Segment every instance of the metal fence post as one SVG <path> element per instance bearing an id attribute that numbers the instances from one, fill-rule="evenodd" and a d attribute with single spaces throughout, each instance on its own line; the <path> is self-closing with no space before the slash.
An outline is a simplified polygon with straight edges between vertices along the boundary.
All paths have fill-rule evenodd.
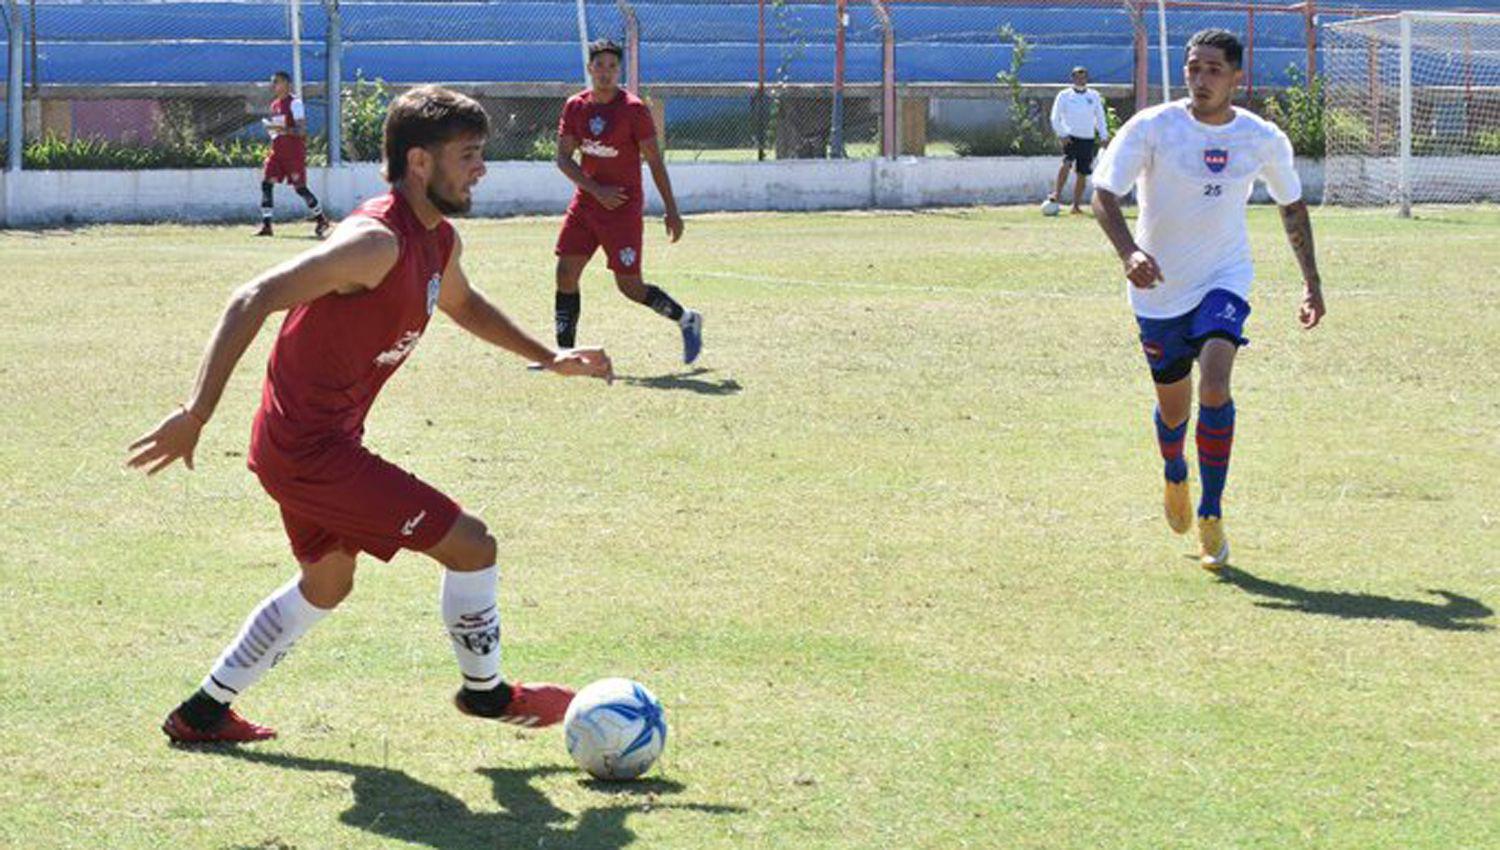
<path id="1" fill-rule="evenodd" d="M 325 39 L 326 57 L 325 91 L 326 99 L 326 126 L 329 166 L 342 165 L 342 111 L 341 106 L 342 88 L 341 79 L 342 53 L 341 20 L 338 0 L 324 0 L 327 22 L 327 31 Z"/>
<path id="2" fill-rule="evenodd" d="M 9 44 L 9 63 L 7 83 L 7 102 L 8 146 L 7 171 L 20 172 L 22 165 L 24 142 L 23 91 L 24 79 L 24 23 L 16 0 L 6 0 L 6 16 Z"/>
<path id="3" fill-rule="evenodd" d="M 757 160 L 763 162 L 766 158 L 767 130 L 768 113 L 765 88 L 766 72 L 766 55 L 765 0 L 759 0 L 758 7 L 757 63 L 757 84 L 754 105 L 755 127 L 757 151 Z"/>
<path id="4" fill-rule="evenodd" d="M 1124 0 L 1132 24 L 1134 57 L 1133 66 L 1134 110 L 1139 111 L 1149 106 L 1149 38 L 1142 8 L 1143 0 Z"/>
<path id="5" fill-rule="evenodd" d="M 888 158 L 896 157 L 899 151 L 896 86 L 896 69 L 895 36 L 893 22 L 883 0 L 871 0 L 871 4 L 882 27 L 882 71 L 881 156 Z"/>
<path id="6" fill-rule="evenodd" d="M 639 24 L 635 10 L 628 0 L 616 0 L 616 5 L 624 20 L 626 27 L 626 85 L 639 95 L 641 91 L 639 66 L 640 43 Z"/>
<path id="7" fill-rule="evenodd" d="M 1307 0 L 1303 5 L 1305 20 L 1305 27 L 1307 75 L 1306 83 L 1310 89 L 1317 70 L 1317 28 L 1316 5 L 1315 0 Z"/>
<path id="8" fill-rule="evenodd" d="M 832 99 L 830 141 L 828 154 L 829 158 L 841 159 L 845 157 L 844 134 L 844 88 L 845 76 L 847 15 L 846 0 L 837 0 L 836 7 L 835 61 Z"/>
<path id="9" fill-rule="evenodd" d="M 292 86 L 294 97 L 303 98 L 302 42 L 301 29 L 301 0 L 289 0 L 288 9 L 289 32 L 292 44 Z"/>

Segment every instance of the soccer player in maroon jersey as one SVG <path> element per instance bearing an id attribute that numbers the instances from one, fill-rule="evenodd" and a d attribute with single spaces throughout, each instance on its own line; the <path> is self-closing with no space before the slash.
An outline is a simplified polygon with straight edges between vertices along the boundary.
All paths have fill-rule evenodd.
<path id="1" fill-rule="evenodd" d="M 274 210 L 273 187 L 274 182 L 285 182 L 293 186 L 296 192 L 306 203 L 314 219 L 316 237 L 323 238 L 331 225 L 316 197 L 306 186 L 306 144 L 305 111 L 302 100 L 291 92 L 291 78 L 285 71 L 276 71 L 271 79 L 274 98 L 270 108 L 270 116 L 263 123 L 271 137 L 271 146 L 263 165 L 262 195 L 261 206 L 262 228 L 254 235 L 268 237 L 273 236 L 272 223 Z"/>
<path id="2" fill-rule="evenodd" d="M 662 289 L 644 282 L 641 273 L 643 234 L 643 195 L 640 162 L 644 156 L 665 208 L 665 228 L 673 243 L 682 237 L 683 224 L 656 138 L 656 131 L 649 107 L 633 93 L 618 86 L 622 48 L 610 40 L 590 43 L 588 70 L 592 87 L 568 99 L 560 117 L 556 161 L 558 167 L 577 187 L 557 241 L 555 321 L 557 345 L 570 349 L 574 344 L 581 308 L 579 278 L 596 249 L 602 247 L 620 293 L 678 323 L 683 337 L 685 363 L 694 363 L 702 347 L 702 314 L 684 308 Z M 574 159 L 575 151 L 581 153 L 581 164 Z"/>
<path id="3" fill-rule="evenodd" d="M 561 721 L 573 692 L 561 686 L 509 683 L 501 679 L 495 540 L 484 524 L 443 493 L 363 447 L 364 419 L 384 383 L 413 352 L 437 307 L 469 333 L 560 374 L 613 378 L 610 360 L 600 348 L 556 352 L 526 333 L 470 284 L 460 263 L 462 244 L 446 216 L 469 210 L 473 187 L 485 172 L 482 153 L 488 130 L 487 116 L 475 100 L 437 86 L 412 89 L 392 102 L 384 126 L 384 172 L 392 191 L 363 203 L 325 242 L 236 289 L 213 334 L 187 401 L 131 446 L 130 465 L 153 474 L 181 459 L 190 470 L 201 431 L 211 419 L 232 370 L 271 313 L 288 311 L 274 344 L 250 441 L 248 464 L 277 504 L 301 573 L 263 599 L 192 696 L 167 716 L 162 729 L 175 743 L 240 742 L 274 737 L 275 731 L 240 718 L 229 706 L 285 655 L 299 637 L 341 602 L 351 590 L 359 552 L 387 562 L 400 548 L 422 552 L 442 565 L 441 610 L 464 680 L 453 701 L 461 712 L 533 727 Z"/>

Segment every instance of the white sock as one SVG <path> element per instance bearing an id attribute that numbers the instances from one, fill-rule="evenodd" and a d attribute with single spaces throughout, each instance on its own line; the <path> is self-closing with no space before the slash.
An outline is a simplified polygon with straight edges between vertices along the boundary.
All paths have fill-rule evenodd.
<path id="1" fill-rule="evenodd" d="M 219 702 L 229 703 L 254 684 L 289 652 L 297 640 L 332 609 L 320 609 L 307 601 L 300 590 L 300 574 L 271 594 L 254 610 L 235 639 L 225 650 L 200 687 Z"/>
<path id="2" fill-rule="evenodd" d="M 441 590 L 441 606 L 444 622 L 453 643 L 454 650 L 466 687 L 475 690 L 491 689 L 500 683 L 500 619 L 497 604 L 498 566 L 492 566 L 475 572 L 444 571 Z"/>

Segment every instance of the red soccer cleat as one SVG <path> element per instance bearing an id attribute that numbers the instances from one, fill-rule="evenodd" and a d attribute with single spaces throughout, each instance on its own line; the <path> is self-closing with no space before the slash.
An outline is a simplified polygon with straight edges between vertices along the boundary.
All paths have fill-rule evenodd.
<path id="1" fill-rule="evenodd" d="M 225 743 L 245 743 L 275 738 L 277 734 L 274 729 L 247 721 L 231 709 L 217 726 L 211 731 L 203 731 L 189 725 L 181 716 L 181 711 L 174 711 L 162 724 L 162 730 L 174 744 Z"/>
<path id="2" fill-rule="evenodd" d="M 556 684 L 531 684 L 515 683 L 511 686 L 511 699 L 501 713 L 491 718 L 499 721 L 530 728 L 537 728 L 553 725 L 562 721 L 575 693 L 572 689 Z M 460 690 L 455 696 L 454 703 L 460 712 L 470 716 L 487 717 L 471 708 L 464 699 L 464 691 Z"/>

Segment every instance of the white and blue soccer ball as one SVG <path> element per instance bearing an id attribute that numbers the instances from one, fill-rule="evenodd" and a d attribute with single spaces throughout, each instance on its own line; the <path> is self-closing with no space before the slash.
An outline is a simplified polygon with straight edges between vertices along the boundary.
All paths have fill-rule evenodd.
<path id="1" fill-rule="evenodd" d="M 1060 207 L 1059 203 L 1049 197 L 1041 204 L 1040 209 L 1042 215 L 1050 217 L 1059 215 Z"/>
<path id="2" fill-rule="evenodd" d="M 636 778 L 647 771 L 662 753 L 666 742 L 667 726 L 660 701 L 640 683 L 624 678 L 607 678 L 592 683 L 577 693 L 565 714 L 564 733 L 567 750 L 579 766 L 593 776 L 603 780 L 623 780 Z"/>

